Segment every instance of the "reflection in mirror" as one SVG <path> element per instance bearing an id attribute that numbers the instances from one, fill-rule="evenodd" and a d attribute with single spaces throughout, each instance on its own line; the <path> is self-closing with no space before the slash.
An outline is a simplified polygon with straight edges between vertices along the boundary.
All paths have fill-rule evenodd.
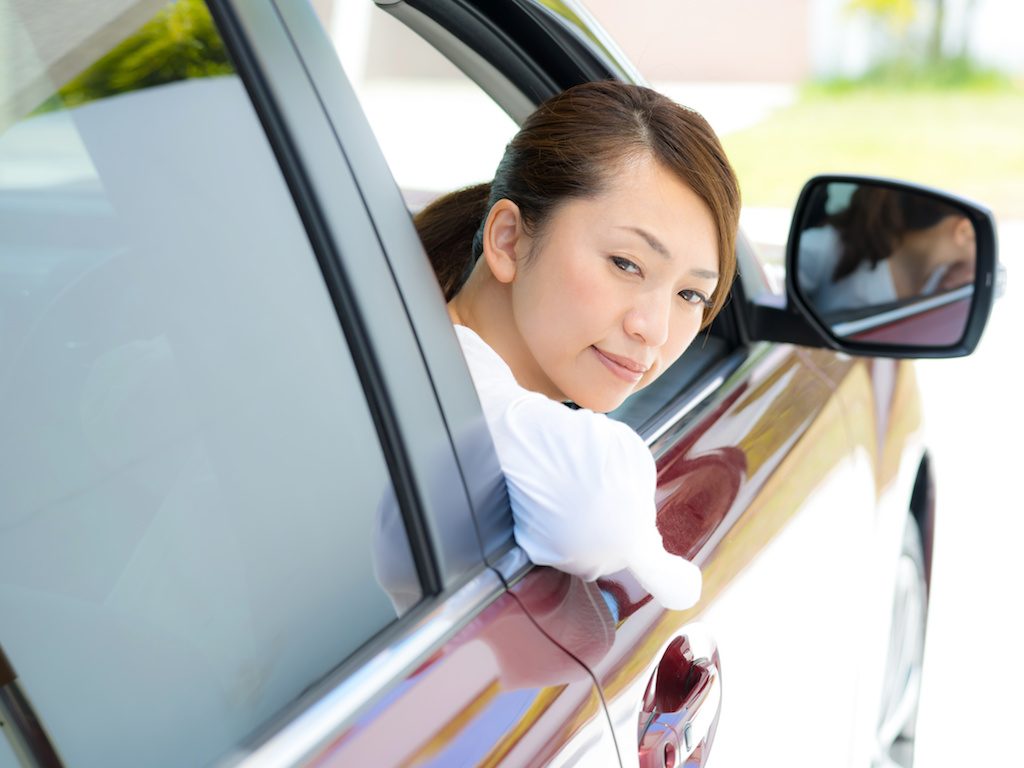
<path id="1" fill-rule="evenodd" d="M 896 188 L 868 182 L 830 181 L 812 190 L 798 236 L 796 272 L 799 290 L 811 310 L 837 337 L 893 345 L 947 346 L 958 343 L 966 328 L 973 294 L 976 260 L 975 231 L 971 219 L 954 202 L 923 191 Z"/>

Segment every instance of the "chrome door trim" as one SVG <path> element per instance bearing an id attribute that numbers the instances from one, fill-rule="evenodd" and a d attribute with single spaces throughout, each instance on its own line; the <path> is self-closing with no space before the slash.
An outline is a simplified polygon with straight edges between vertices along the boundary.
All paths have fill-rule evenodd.
<path id="1" fill-rule="evenodd" d="M 708 398 L 724 384 L 726 377 L 724 373 L 716 376 L 680 407 L 649 435 L 644 439 L 648 446 L 652 445 L 673 426 Z"/>
<path id="2" fill-rule="evenodd" d="M 250 768 L 265 768 L 307 764 L 339 737 L 361 712 L 394 683 L 402 679 L 452 635 L 504 592 L 505 587 L 495 571 L 486 568 L 452 594 L 440 600 L 435 608 L 415 622 L 402 637 L 381 650 L 318 700 L 305 708 L 293 719 L 248 753 L 242 747 L 226 757 L 222 764 Z"/>
<path id="3" fill-rule="evenodd" d="M 520 546 L 514 545 L 494 562 L 494 567 L 504 580 L 506 585 L 510 587 L 523 578 L 534 565 L 525 552 Z"/>
<path id="4" fill-rule="evenodd" d="M 714 365 L 701 379 L 703 383 L 692 395 L 685 397 L 677 407 L 667 411 L 668 415 L 662 418 L 653 430 L 641 436 L 655 455 L 667 444 L 666 436 L 675 437 L 677 432 L 683 427 L 686 417 L 726 388 L 729 381 L 748 361 L 766 351 L 766 347 L 742 348 L 733 351 Z"/>

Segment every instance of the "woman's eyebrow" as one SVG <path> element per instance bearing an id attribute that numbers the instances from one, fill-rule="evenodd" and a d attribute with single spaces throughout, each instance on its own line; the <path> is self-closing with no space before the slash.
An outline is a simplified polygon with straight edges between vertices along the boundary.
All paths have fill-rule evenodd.
<path id="1" fill-rule="evenodd" d="M 689 271 L 694 276 L 711 280 L 716 280 L 719 278 L 719 274 L 715 271 L 698 268 L 693 268 Z"/>
<path id="2" fill-rule="evenodd" d="M 652 234 L 641 228 L 632 226 L 618 226 L 617 228 L 632 232 L 640 236 L 646 241 L 650 248 L 666 258 L 671 258 L 671 255 L 665 245 Z"/>
<path id="3" fill-rule="evenodd" d="M 641 228 L 632 226 L 618 226 L 617 229 L 621 229 L 632 232 L 638 235 L 646 241 L 650 248 L 665 258 L 671 258 L 671 255 L 665 245 L 652 234 Z M 719 274 L 713 271 L 698 268 L 694 268 L 689 271 L 697 277 L 705 278 L 711 280 L 718 280 Z"/>

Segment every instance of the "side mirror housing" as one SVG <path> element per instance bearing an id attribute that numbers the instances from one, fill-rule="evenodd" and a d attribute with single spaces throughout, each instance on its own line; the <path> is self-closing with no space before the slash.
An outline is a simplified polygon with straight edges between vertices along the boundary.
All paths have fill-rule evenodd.
<path id="1" fill-rule="evenodd" d="M 811 179 L 801 192 L 794 214 L 786 250 L 786 308 L 753 307 L 753 338 L 827 347 L 857 355 L 916 358 L 956 357 L 971 354 L 980 339 L 1002 278 L 997 259 L 994 220 L 990 211 L 968 200 L 933 189 L 894 180 L 855 176 L 821 176 Z"/>

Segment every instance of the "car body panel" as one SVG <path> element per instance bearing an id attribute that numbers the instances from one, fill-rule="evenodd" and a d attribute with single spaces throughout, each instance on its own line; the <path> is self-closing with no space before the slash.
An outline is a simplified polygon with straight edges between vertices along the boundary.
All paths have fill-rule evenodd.
<path id="1" fill-rule="evenodd" d="M 871 517 L 869 532 L 860 554 L 859 584 L 850 608 L 858 616 L 856 709 L 852 725 L 859 736 L 854 742 L 848 760 L 850 764 L 865 764 L 872 758 L 870 737 L 877 727 L 892 616 L 896 571 L 908 514 L 917 515 L 926 552 L 931 550 L 933 527 L 928 509 L 914 507 L 918 480 L 927 465 L 922 412 L 914 365 L 909 361 L 850 358 L 845 368 L 835 363 L 831 370 L 837 381 L 837 395 L 843 406 L 854 452 L 869 468 L 874 494 L 874 506 L 865 510 Z"/>
<path id="2" fill-rule="evenodd" d="M 800 720 L 819 750 L 812 753 L 840 765 L 850 752 L 858 668 L 849 658 L 856 645 L 858 559 L 870 525 L 875 490 L 868 465 L 853 458 L 844 408 L 825 369 L 852 368 L 848 360 L 837 367 L 834 354 L 799 349 L 762 347 L 685 428 L 683 436 L 667 433 L 652 446 L 659 458 L 659 525 L 669 550 L 687 554 L 703 568 L 704 590 L 699 604 L 686 612 L 668 612 L 651 602 L 628 572 L 598 581 L 617 618 L 615 643 L 592 668 L 601 684 L 624 761 L 635 759 L 637 718 L 645 690 L 664 649 L 676 637 L 686 637 L 695 622 L 711 628 L 722 660 L 724 697 L 714 752 L 726 764 L 743 764 L 754 755 L 744 750 L 772 739 L 779 724 L 756 713 L 778 711 Z M 800 668 L 799 685 L 779 682 L 782 667 L 790 663 Z M 557 640 L 573 653 L 573 640 L 538 621 Z M 860 504 L 835 505 L 836 497 L 857 498 Z M 694 516 L 714 513 L 695 527 Z"/>
<path id="3" fill-rule="evenodd" d="M 906 316 L 853 333 L 850 337 L 856 341 L 899 344 L 905 343 L 907 339 L 915 339 L 919 342 L 939 346 L 946 346 L 955 344 L 960 341 L 967 325 L 971 307 L 971 297 L 969 293 L 965 298 Z"/>
<path id="4" fill-rule="evenodd" d="M 515 597 L 505 592 L 400 682 L 387 695 L 348 726 L 310 762 L 318 766 L 389 765 L 505 765 L 531 766 L 573 761 L 584 755 L 588 765 L 618 765 L 614 743 L 598 689 L 585 667 L 545 636 L 524 610 L 520 601 L 541 612 L 556 611 L 563 605 L 567 588 L 583 585 L 552 569 L 537 569 L 522 582 Z"/>

